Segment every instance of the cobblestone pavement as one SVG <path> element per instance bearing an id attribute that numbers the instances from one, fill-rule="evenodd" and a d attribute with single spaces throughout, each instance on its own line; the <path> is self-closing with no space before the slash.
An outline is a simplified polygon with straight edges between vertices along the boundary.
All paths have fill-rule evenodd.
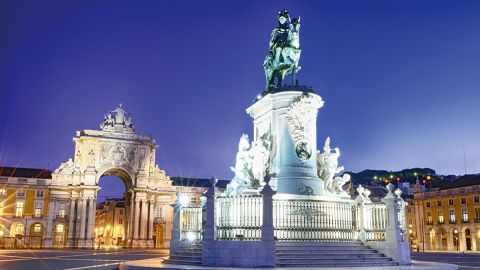
<path id="1" fill-rule="evenodd" d="M 421 252 L 419 253 L 413 252 L 411 256 L 413 260 L 426 261 L 442 262 L 446 263 L 455 264 L 459 266 L 459 270 L 480 270 L 480 253 L 470 253 L 448 252 L 424 252 L 426 253 Z"/>
<path id="2" fill-rule="evenodd" d="M 28 250 L 23 249 L 19 250 L 0 250 L 0 270 L 79 270 L 86 269 L 107 270 L 118 269 L 119 262 L 134 260 L 163 257 L 168 255 L 168 250 L 139 250 L 135 249 L 103 250 Z"/>

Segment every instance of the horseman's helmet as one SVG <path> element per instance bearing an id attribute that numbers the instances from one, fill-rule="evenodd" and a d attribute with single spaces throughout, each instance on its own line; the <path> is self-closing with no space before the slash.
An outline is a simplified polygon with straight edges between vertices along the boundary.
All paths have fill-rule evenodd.
<path id="1" fill-rule="evenodd" d="M 278 12 L 278 18 L 283 17 L 287 19 L 287 22 L 290 22 L 290 17 L 288 11 L 285 9 Z"/>

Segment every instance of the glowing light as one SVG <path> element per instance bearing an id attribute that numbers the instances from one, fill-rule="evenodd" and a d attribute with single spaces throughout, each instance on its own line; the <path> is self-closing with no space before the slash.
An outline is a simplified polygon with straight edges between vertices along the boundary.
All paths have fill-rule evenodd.
<path id="1" fill-rule="evenodd" d="M 186 235 L 187 240 L 192 242 L 193 241 L 197 238 L 196 237 L 195 233 L 191 232 L 188 232 Z"/>
<path id="2" fill-rule="evenodd" d="M 4 235 L 4 231 L 2 230 L 0 230 L 0 237 L 3 237 Z"/>
<path id="3" fill-rule="evenodd" d="M 417 176 L 418 175 L 417 172 L 414 172 L 414 176 Z"/>
<path id="4" fill-rule="evenodd" d="M 431 176 L 429 174 L 427 177 L 427 180 L 430 180 L 431 178 Z"/>
<path id="5" fill-rule="evenodd" d="M 394 175 L 390 175 L 390 179 L 393 179 L 394 177 Z"/>
<path id="6" fill-rule="evenodd" d="M 377 180 L 377 176 L 372 177 L 376 180 Z"/>
<path id="7" fill-rule="evenodd" d="M 177 197 L 179 204 L 183 207 L 187 207 L 189 205 L 190 201 L 190 199 L 188 195 L 181 193 L 179 193 L 178 198 Z"/>

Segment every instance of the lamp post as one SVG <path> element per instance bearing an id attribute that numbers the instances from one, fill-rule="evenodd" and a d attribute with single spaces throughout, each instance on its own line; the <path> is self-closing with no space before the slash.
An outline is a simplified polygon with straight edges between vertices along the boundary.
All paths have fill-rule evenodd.
<path id="1" fill-rule="evenodd" d="M 456 245 L 457 249 L 458 252 L 459 250 L 459 243 L 458 230 L 456 229 L 454 229 L 454 244 Z"/>

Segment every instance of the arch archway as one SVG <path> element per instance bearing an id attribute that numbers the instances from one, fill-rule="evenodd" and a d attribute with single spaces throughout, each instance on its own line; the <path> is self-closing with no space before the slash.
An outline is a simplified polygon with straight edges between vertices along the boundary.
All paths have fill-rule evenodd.
<path id="1" fill-rule="evenodd" d="M 41 248 L 42 246 L 44 231 L 44 225 L 38 222 L 36 223 L 35 223 L 30 226 L 29 239 L 29 247 L 32 248 Z"/>
<path id="2" fill-rule="evenodd" d="M 429 240 L 430 248 L 431 250 L 435 250 L 436 248 L 436 233 L 434 229 L 432 227 L 429 231 Z"/>
<path id="3" fill-rule="evenodd" d="M 472 234 L 470 228 L 466 228 L 464 233 L 465 237 L 465 248 L 467 251 L 471 251 L 472 249 Z"/>
<path id="4" fill-rule="evenodd" d="M 447 236 L 447 232 L 446 229 L 442 228 L 440 228 L 440 239 L 441 243 L 440 243 L 441 245 L 440 246 L 441 250 L 448 250 Z"/>
<path id="5" fill-rule="evenodd" d="M 69 229 L 67 235 L 66 245 L 76 247 L 94 247 L 95 241 L 95 222 L 97 199 L 100 178 L 109 175 L 117 176 L 123 181 L 126 187 L 126 215 L 125 246 L 134 247 L 153 247 L 153 224 L 155 207 L 163 200 L 172 198 L 175 191 L 170 180 L 163 171 L 158 168 L 155 163 L 155 156 L 157 145 L 152 137 L 135 133 L 132 121 L 128 114 L 120 104 L 115 110 L 107 113 L 100 126 L 100 130 L 86 130 L 78 131 L 73 139 L 75 143 L 75 156 L 61 165 L 52 175 L 51 195 L 52 199 L 49 207 L 48 224 L 63 222 Z M 62 205 L 69 214 L 61 220 L 55 218 Z M 45 241 L 45 246 L 52 246 L 53 234 L 48 229 Z M 170 234 L 167 228 L 165 234 Z"/>

